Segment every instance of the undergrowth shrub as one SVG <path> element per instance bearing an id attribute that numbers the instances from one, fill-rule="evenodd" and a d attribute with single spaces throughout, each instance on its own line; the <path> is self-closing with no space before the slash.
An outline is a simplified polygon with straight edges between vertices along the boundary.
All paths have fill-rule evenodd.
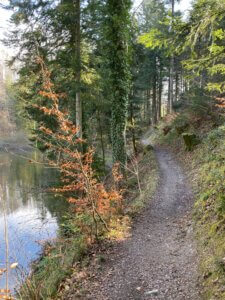
<path id="1" fill-rule="evenodd" d="M 210 114 L 212 107 L 214 104 L 212 97 L 205 93 L 205 90 L 197 87 L 195 88 L 193 88 L 187 92 L 188 104 L 188 109 L 193 113 L 196 115 L 203 116 Z"/>
<path id="2" fill-rule="evenodd" d="M 225 283 L 225 271 L 224 267 L 225 249 L 225 164 L 225 127 L 224 125 L 210 131 L 204 141 L 201 148 L 198 149 L 195 154 L 195 161 L 198 167 L 197 180 L 199 196 L 195 206 L 196 226 L 199 244 L 199 248 L 201 252 L 201 263 L 200 265 L 201 271 L 204 276 L 203 282 L 205 299 L 214 299 L 213 296 L 217 294 L 217 299 L 225 299 L 225 293 L 222 289 Z"/>
<path id="3" fill-rule="evenodd" d="M 219 215 L 221 212 L 224 218 L 225 218 L 223 214 L 225 211 L 221 210 L 223 206 L 223 197 L 220 196 L 225 194 L 225 181 L 224 177 L 225 171 L 225 163 L 224 165 L 225 157 L 225 151 L 224 153 L 225 145 L 225 125 L 211 131 L 204 140 L 200 155 L 201 155 L 201 164 L 199 177 L 201 178 L 201 192 L 199 200 L 204 206 L 208 206 L 212 205 L 216 209 L 215 213 Z"/>
<path id="4" fill-rule="evenodd" d="M 22 299 L 41 299 L 45 300 L 50 299 L 57 294 L 59 285 L 66 276 L 70 275 L 74 262 L 79 261 L 92 244 L 104 237 L 106 237 L 111 228 L 115 229 L 115 225 L 122 214 L 123 210 L 123 190 L 120 183 L 123 177 L 120 172 L 120 166 L 118 163 L 113 166 L 110 185 L 106 185 L 105 182 L 100 181 L 93 166 L 95 152 L 92 147 L 88 147 L 85 140 L 79 138 L 79 128 L 75 126 L 70 119 L 67 111 L 61 109 L 60 103 L 65 96 L 56 92 L 50 78 L 51 74 L 46 68 L 42 60 L 38 59 L 42 71 L 43 85 L 39 95 L 44 98 L 48 106 L 41 106 L 35 105 L 43 114 L 55 120 L 58 125 L 55 129 L 50 128 L 45 124 L 40 124 L 38 129 L 42 134 L 38 137 L 38 141 L 48 149 L 53 156 L 48 157 L 48 163 L 51 167 L 59 170 L 61 176 L 60 180 L 62 184 L 50 190 L 57 194 L 63 194 L 70 204 L 72 215 L 64 221 L 61 228 L 63 235 L 62 240 L 50 247 L 36 267 L 32 276 L 26 280 L 19 293 Z"/>
<path id="5" fill-rule="evenodd" d="M 172 125 L 173 127 L 182 126 L 187 124 L 191 121 L 190 120 L 187 114 L 179 114 L 179 116 L 178 114 L 174 120 L 173 119 Z"/>
<path id="6" fill-rule="evenodd" d="M 217 128 L 210 132 L 207 138 L 206 144 L 207 142 L 208 146 L 208 147 L 213 148 L 223 146 L 223 144 L 225 137 L 225 125 Z M 222 148 L 221 150 L 223 150 Z"/>
<path id="7" fill-rule="evenodd" d="M 115 164 L 112 170 L 113 180 L 110 188 L 107 188 L 104 183 L 98 181 L 96 174 L 93 168 L 94 156 L 94 149 L 85 145 L 85 140 L 79 138 L 79 129 L 70 120 L 67 112 L 60 109 L 60 101 L 64 95 L 55 92 L 50 77 L 50 73 L 45 67 L 42 60 L 38 59 L 42 70 L 43 82 L 43 87 L 39 94 L 46 100 L 45 102 L 50 103 L 48 107 L 44 106 L 40 107 L 36 106 L 46 115 L 51 117 L 56 121 L 58 125 L 55 131 L 43 124 L 39 126 L 39 130 L 43 135 L 37 138 L 55 154 L 56 159 L 49 159 L 49 165 L 58 169 L 61 175 L 62 186 L 52 189 L 56 193 L 61 193 L 65 195 L 72 206 L 75 213 L 74 218 L 74 222 L 82 235 L 86 236 L 88 242 L 92 242 L 104 233 L 110 223 L 110 219 L 122 209 L 122 191 L 119 187 L 119 181 L 123 178 L 119 171 L 119 164 Z"/>
<path id="8" fill-rule="evenodd" d="M 215 201 L 216 205 L 215 206 L 219 215 L 225 219 L 225 203 L 224 199 L 225 191 L 225 134 L 225 126 L 222 126 L 213 130 L 209 133 L 204 143 L 207 151 L 207 155 L 205 155 L 201 169 L 201 174 L 204 181 L 204 193 L 203 191 L 204 196 L 204 200 L 207 200 L 211 202 Z"/>

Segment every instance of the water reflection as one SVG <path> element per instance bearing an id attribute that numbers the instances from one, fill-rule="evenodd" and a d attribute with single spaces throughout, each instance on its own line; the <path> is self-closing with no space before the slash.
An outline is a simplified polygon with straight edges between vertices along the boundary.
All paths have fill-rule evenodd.
<path id="1" fill-rule="evenodd" d="M 64 200 L 54 197 L 48 193 L 43 193 L 43 188 L 54 182 L 56 177 L 54 170 L 44 168 L 42 164 L 32 164 L 27 160 L 18 155 L 17 156 L 6 153 L 0 153 L 0 184 L 1 188 L 0 215 L 0 268 L 4 267 L 6 259 L 5 254 L 4 225 L 4 202 L 7 217 L 9 241 L 9 257 L 10 263 L 18 262 L 21 269 L 25 272 L 29 272 L 29 268 L 30 262 L 37 258 L 38 254 L 40 253 L 42 241 L 55 238 L 60 219 L 66 209 L 66 204 Z M 15 271 L 10 271 L 9 278 L 9 284 L 11 289 L 16 286 L 17 282 Z M 5 288 L 5 276 L 0 278 L 0 288 Z"/>

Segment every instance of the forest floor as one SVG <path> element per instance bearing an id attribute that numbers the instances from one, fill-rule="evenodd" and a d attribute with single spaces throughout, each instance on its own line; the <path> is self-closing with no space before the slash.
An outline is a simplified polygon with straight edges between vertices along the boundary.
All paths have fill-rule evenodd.
<path id="1" fill-rule="evenodd" d="M 198 285 L 198 274 L 197 269 L 198 261 L 195 243 L 193 239 L 193 233 L 191 215 L 193 200 L 193 196 L 185 175 L 183 171 L 174 157 L 169 151 L 161 147 L 157 147 L 155 150 L 159 166 L 160 181 L 155 195 L 147 205 L 134 224 L 131 237 L 115 245 L 108 256 L 103 265 L 102 271 L 97 273 L 95 278 L 91 282 L 88 280 L 86 289 L 90 292 L 82 299 L 114 300 L 143 299 L 150 299 L 179 300 L 190 299 L 195 300 L 200 299 L 200 295 Z M 67 299 L 78 299 L 71 295 L 67 295 Z"/>

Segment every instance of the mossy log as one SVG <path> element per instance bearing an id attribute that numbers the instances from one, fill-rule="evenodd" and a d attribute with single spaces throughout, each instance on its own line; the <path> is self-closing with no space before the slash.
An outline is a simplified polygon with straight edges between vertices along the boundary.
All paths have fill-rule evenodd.
<path id="1" fill-rule="evenodd" d="M 182 134 L 186 148 L 187 151 L 192 151 L 195 145 L 196 147 L 197 143 L 198 145 L 200 141 L 199 139 L 195 134 L 191 133 L 184 133 Z"/>

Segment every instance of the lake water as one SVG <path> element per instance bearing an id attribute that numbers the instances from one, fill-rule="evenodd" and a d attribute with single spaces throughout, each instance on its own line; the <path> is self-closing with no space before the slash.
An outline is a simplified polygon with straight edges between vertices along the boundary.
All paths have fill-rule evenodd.
<path id="1" fill-rule="evenodd" d="M 48 185 L 54 182 L 55 178 L 53 170 L 47 168 L 40 164 L 29 163 L 29 159 L 23 158 L 20 154 L 14 155 L 0 152 L 0 191 L 1 195 L 0 202 L 0 269 L 5 268 L 6 258 L 6 248 L 4 235 L 5 231 L 5 217 L 6 215 L 9 243 L 9 264 L 16 262 L 18 263 L 18 268 L 9 272 L 9 286 L 11 290 L 15 289 L 18 284 L 18 273 L 25 275 L 29 273 L 31 262 L 38 258 L 41 252 L 43 242 L 48 239 L 52 240 L 56 237 L 59 222 L 61 217 L 64 213 L 67 205 L 63 199 L 57 198 L 49 193 L 43 192 Z M 0 289 L 5 288 L 6 282 L 6 275 L 0 275 Z M 33 157 L 38 154 L 32 154 Z"/>

